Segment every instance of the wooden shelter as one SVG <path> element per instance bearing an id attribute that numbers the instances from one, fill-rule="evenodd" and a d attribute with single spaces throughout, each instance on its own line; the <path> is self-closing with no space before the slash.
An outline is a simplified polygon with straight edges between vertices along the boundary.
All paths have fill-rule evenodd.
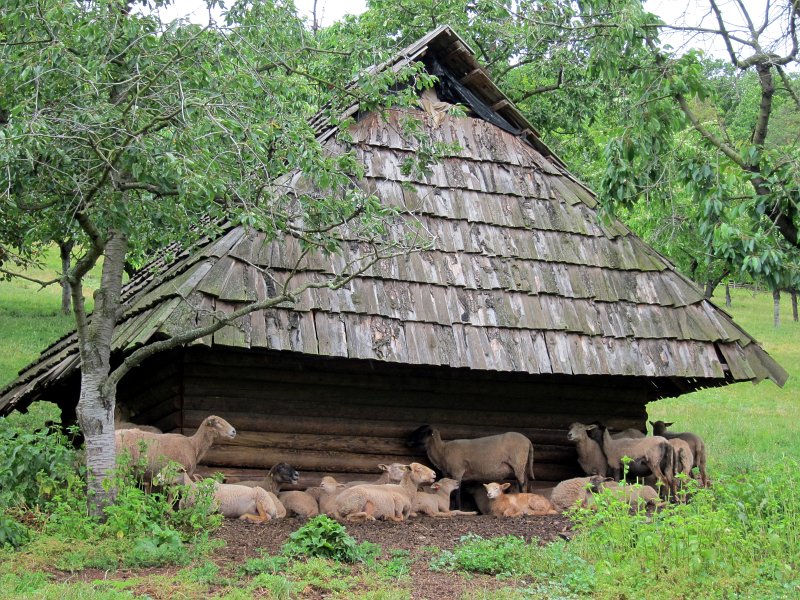
<path id="1" fill-rule="evenodd" d="M 117 401 L 130 409 L 134 421 L 190 434 L 207 414 L 221 414 L 240 431 L 234 441 L 212 448 L 205 460 L 207 468 L 238 476 L 285 459 L 304 474 L 303 485 L 328 472 L 343 478 L 375 472 L 378 463 L 410 459 L 405 437 L 423 422 L 439 426 L 445 438 L 470 437 L 512 430 L 523 432 L 534 441 L 536 478 L 554 481 L 577 473 L 576 454 L 564 435 L 572 422 L 601 419 L 611 426 L 644 428 L 647 402 L 708 387 L 769 379 L 782 386 L 787 374 L 724 311 L 703 298 L 702 291 L 619 222 L 599 219 L 596 196 L 572 176 L 508 99 L 495 87 L 466 44 L 449 28 L 441 27 L 398 54 L 384 70 L 420 60 L 439 80 L 435 97 L 427 97 L 420 108 L 364 113 L 352 105 L 351 143 L 338 142 L 337 129 L 322 117 L 312 124 L 332 153 L 352 149 L 367 169 L 360 185 L 413 218 L 432 236 L 431 249 L 381 261 L 341 290 L 310 289 L 293 305 L 257 312 L 197 342 L 153 358 L 121 381 Z M 231 311 L 247 302 L 267 297 L 295 264 L 300 252 L 293 238 L 269 240 L 262 233 L 228 225 L 221 236 L 180 252 L 175 261 L 151 265 L 125 287 L 126 311 L 113 337 L 116 360 L 143 344 L 205 321 L 208 311 Z M 52 345 L 0 393 L 2 415 L 42 398 L 56 402 L 69 419 L 76 405 L 80 365 L 74 333 Z M 401 167 L 418 143 L 402 134 L 401 119 L 417 118 L 433 140 L 453 145 L 453 151 L 423 176 L 407 175 Z M 302 261 L 298 282 L 338 273 L 360 249 L 352 243 L 340 257 L 309 256 Z M 468 116 L 451 116 L 440 103 L 462 104 Z M 301 173 L 287 183 L 304 186 Z"/>

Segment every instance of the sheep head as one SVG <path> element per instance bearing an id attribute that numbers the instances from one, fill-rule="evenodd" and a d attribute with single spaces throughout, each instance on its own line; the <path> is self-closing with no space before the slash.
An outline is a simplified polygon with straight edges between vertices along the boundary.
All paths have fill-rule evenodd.
<path id="1" fill-rule="evenodd" d="M 229 439 L 235 438 L 236 434 L 236 430 L 225 420 L 218 416 L 212 415 L 205 419 L 202 425 L 210 429 L 213 433 L 215 437 L 223 437 Z"/>
<path id="2" fill-rule="evenodd" d="M 281 462 L 273 466 L 269 471 L 269 475 L 276 484 L 296 484 L 299 479 L 299 474 L 292 466 L 285 462 Z"/>
<path id="3" fill-rule="evenodd" d="M 404 465 L 402 470 L 410 472 L 410 480 L 418 486 L 434 482 L 436 478 L 435 472 L 427 466 L 415 462 L 408 465 Z"/>
<path id="4" fill-rule="evenodd" d="M 569 430 L 567 434 L 568 439 L 573 442 L 577 442 L 587 436 L 588 436 L 588 432 L 594 429 L 597 429 L 597 425 L 594 424 L 586 425 L 576 422 L 571 425 Z"/>
<path id="5" fill-rule="evenodd" d="M 671 422 L 666 422 L 659 420 L 655 422 L 651 421 L 649 422 L 653 429 L 653 435 L 656 436 L 661 435 L 666 432 L 667 428 L 672 426 L 675 423 Z"/>
<path id="6" fill-rule="evenodd" d="M 442 490 L 449 494 L 460 487 L 460 483 L 453 479 L 447 478 L 443 478 L 438 481 L 434 482 L 431 486 L 431 490 L 435 491 Z"/>
<path id="7" fill-rule="evenodd" d="M 336 479 L 330 476 L 326 476 L 321 479 L 320 486 L 325 492 L 333 493 L 339 488 L 344 487 L 344 485 L 337 482 Z"/>
<path id="8" fill-rule="evenodd" d="M 422 425 L 411 433 L 407 442 L 407 446 L 415 448 L 424 448 L 433 435 L 434 430 L 428 425 Z"/>
<path id="9" fill-rule="evenodd" d="M 490 499 L 495 499 L 502 495 L 504 491 L 510 487 L 511 483 L 505 483 L 501 484 L 494 482 L 486 484 L 483 484 L 486 490 L 487 497 Z"/>
<path id="10" fill-rule="evenodd" d="M 404 465 L 400 463 L 392 463 L 388 465 L 384 464 L 379 464 L 378 467 L 379 469 L 388 473 L 388 477 L 390 481 L 394 482 L 398 482 L 402 480 L 404 473 Z"/>

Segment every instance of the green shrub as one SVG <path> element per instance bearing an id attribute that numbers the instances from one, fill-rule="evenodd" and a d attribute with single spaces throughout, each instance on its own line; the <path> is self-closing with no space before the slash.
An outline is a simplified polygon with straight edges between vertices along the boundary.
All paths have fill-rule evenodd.
<path id="1" fill-rule="evenodd" d="M 191 561 L 191 557 L 184 545 L 180 535 L 177 531 L 167 528 L 162 528 L 157 525 L 152 524 L 148 536 L 143 536 L 137 539 L 131 550 L 124 555 L 124 566 L 135 567 L 153 567 L 171 564 L 183 565 Z"/>
<path id="2" fill-rule="evenodd" d="M 512 535 L 486 539 L 471 533 L 462 537 L 452 551 L 445 550 L 431 561 L 431 570 L 465 571 L 506 577 L 520 575 L 527 572 L 530 559 L 529 547 L 523 539 Z"/>
<path id="3" fill-rule="evenodd" d="M 350 536 L 342 525 L 325 515 L 320 515 L 310 520 L 304 525 L 290 535 L 283 548 L 283 552 L 286 556 L 295 557 L 318 557 L 353 563 L 368 561 L 376 555 L 376 545 L 367 543 L 359 544 Z"/>
<path id="4" fill-rule="evenodd" d="M 0 508 L 19 506 L 35 506 L 44 503 L 69 475 L 75 472 L 77 463 L 76 452 L 67 436 L 56 427 L 46 427 L 30 432 L 9 425 L 4 418 L 0 417 Z"/>
<path id="5" fill-rule="evenodd" d="M 258 558 L 251 558 L 246 560 L 237 570 L 238 575 L 258 575 L 264 573 L 274 575 L 278 574 L 285 570 L 288 563 L 286 557 L 280 556 L 271 556 L 267 554 L 263 554 Z"/>
<path id="6" fill-rule="evenodd" d="M 4 513 L 0 513 L 0 547 L 9 546 L 17 548 L 23 545 L 29 539 L 29 533 L 27 528 L 9 515 Z"/>

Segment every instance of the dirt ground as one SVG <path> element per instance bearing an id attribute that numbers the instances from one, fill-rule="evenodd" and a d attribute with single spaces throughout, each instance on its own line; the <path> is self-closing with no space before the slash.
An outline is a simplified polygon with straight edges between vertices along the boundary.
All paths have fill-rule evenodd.
<path id="1" fill-rule="evenodd" d="M 567 538 L 571 535 L 569 519 L 562 515 L 536 517 L 502 518 L 481 515 L 472 517 L 460 517 L 449 519 L 433 518 L 423 516 L 398 523 L 382 521 L 346 524 L 347 531 L 359 542 L 367 541 L 381 545 L 386 553 L 394 549 L 409 550 L 412 563 L 412 598 L 457 599 L 470 590 L 500 588 L 509 584 L 487 576 L 464 577 L 451 573 L 430 571 L 428 567 L 431 558 L 430 547 L 452 549 L 465 534 L 473 533 L 486 538 L 507 535 L 516 535 L 529 541 L 535 537 L 541 543 L 547 543 L 560 537 Z M 214 560 L 221 566 L 242 563 L 249 558 L 260 556 L 262 549 L 271 554 L 277 554 L 289 535 L 304 524 L 301 519 L 287 518 L 260 525 L 236 520 L 226 520 L 216 537 L 226 540 L 226 546 L 215 553 Z"/>

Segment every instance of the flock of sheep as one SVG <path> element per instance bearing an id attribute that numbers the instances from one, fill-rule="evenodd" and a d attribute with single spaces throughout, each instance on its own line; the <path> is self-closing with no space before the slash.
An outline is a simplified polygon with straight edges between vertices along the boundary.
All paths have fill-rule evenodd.
<path id="1" fill-rule="evenodd" d="M 477 511 L 462 511 L 461 481 L 487 482 L 473 490 L 473 497 L 481 513 L 507 517 L 554 514 L 577 504 L 592 506 L 594 493 L 607 490 L 633 505 L 642 502 L 659 505 L 659 495 L 651 485 L 630 485 L 619 481 L 625 456 L 628 474 L 660 486 L 662 499 L 676 498 L 678 473 L 692 476 L 694 466 L 698 467 L 701 485 L 707 485 L 704 443 L 698 436 L 690 433 L 675 434 L 665 430 L 671 423 L 653 422 L 654 435 L 649 437 L 637 430 L 627 430 L 613 435 L 601 424 L 572 424 L 567 437 L 576 444 L 580 465 L 588 476 L 563 481 L 554 488 L 548 497 L 528 491 L 533 477 L 533 445 L 525 435 L 513 432 L 479 438 L 443 441 L 438 431 L 426 425 L 414 430 L 409 439 L 410 447 L 425 448 L 429 461 L 446 476 L 437 481 L 434 470 L 419 463 L 378 465 L 383 472 L 377 480 L 340 483 L 330 476 L 323 477 L 320 485 L 303 491 L 281 491 L 282 485 L 295 485 L 299 479 L 298 471 L 286 463 L 275 464 L 263 479 L 230 483 L 213 483 L 213 494 L 217 510 L 226 517 L 244 519 L 259 523 L 287 516 L 311 517 L 321 513 L 347 521 L 383 519 L 399 521 L 421 514 L 437 517 L 476 515 Z M 235 438 L 236 430 L 219 416 L 208 416 L 192 436 L 154 431 L 144 427 L 123 423 L 117 423 L 116 444 L 118 454 L 128 451 L 135 464 L 144 464 L 144 480 L 162 485 L 178 483 L 193 487 L 197 485 L 193 476 L 198 463 L 216 440 Z M 179 463 L 179 480 L 166 480 L 164 473 L 169 463 Z M 504 479 L 516 479 L 517 493 L 505 493 L 512 484 Z M 450 509 L 450 496 L 457 489 L 456 510 Z M 192 502 L 191 492 L 183 502 Z"/>

